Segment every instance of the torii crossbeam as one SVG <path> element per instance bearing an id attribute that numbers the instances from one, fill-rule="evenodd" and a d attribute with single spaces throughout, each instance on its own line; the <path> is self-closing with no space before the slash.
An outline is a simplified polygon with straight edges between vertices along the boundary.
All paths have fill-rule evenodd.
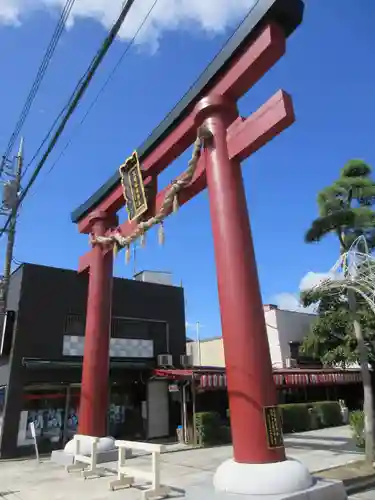
<path id="1" fill-rule="evenodd" d="M 303 5 L 302 0 L 258 0 L 242 26 L 185 97 L 138 150 L 145 187 L 152 186 L 146 218 L 158 213 L 168 188 L 156 194 L 156 177 L 192 144 L 201 125 L 209 133 L 192 179 L 179 193 L 179 205 L 184 204 L 208 186 L 209 196 L 227 377 L 234 456 L 234 461 L 223 465 L 215 480 L 217 488 L 239 493 L 247 475 L 239 466 L 267 466 L 268 473 L 252 471 L 252 486 L 247 485 L 244 490 L 255 489 L 259 493 L 278 493 L 276 475 L 284 478 L 282 489 L 292 491 L 297 481 L 301 489 L 311 484 L 310 476 L 301 464 L 292 467 L 286 462 L 269 350 L 251 232 L 241 170 L 241 162 L 294 122 L 294 115 L 291 97 L 281 89 L 247 119 L 239 117 L 236 102 L 285 54 L 286 38 L 302 21 Z M 108 393 L 110 310 L 113 258 L 112 245 L 98 243 L 116 233 L 126 237 L 133 233 L 138 222 L 126 222 L 118 227 L 116 213 L 125 203 L 120 179 L 117 173 L 96 193 L 72 214 L 72 218 L 81 233 L 89 233 L 94 237 L 92 250 L 80 258 L 79 272 L 90 272 L 79 422 L 79 433 L 95 436 L 105 436 Z"/>

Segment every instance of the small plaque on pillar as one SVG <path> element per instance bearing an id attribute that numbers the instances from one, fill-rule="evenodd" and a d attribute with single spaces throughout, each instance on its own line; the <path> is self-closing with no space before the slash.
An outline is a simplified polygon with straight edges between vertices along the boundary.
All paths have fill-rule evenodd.
<path id="1" fill-rule="evenodd" d="M 123 194 L 126 201 L 126 205 L 129 217 L 129 221 L 136 219 L 146 212 L 148 208 L 147 199 L 145 192 L 142 173 L 137 152 L 135 151 L 119 168 L 120 175 L 123 189 Z"/>
<path id="2" fill-rule="evenodd" d="M 264 407 L 264 414 L 268 446 L 269 449 L 282 448 L 284 445 L 282 426 L 282 422 L 279 408 L 276 406 Z"/>

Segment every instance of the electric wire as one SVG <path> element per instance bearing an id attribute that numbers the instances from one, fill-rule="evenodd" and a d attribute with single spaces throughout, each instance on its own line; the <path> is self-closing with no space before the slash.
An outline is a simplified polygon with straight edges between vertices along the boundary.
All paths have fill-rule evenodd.
<path id="1" fill-rule="evenodd" d="M 82 82 L 86 76 L 87 72 L 86 70 L 85 76 L 81 77 L 74 90 L 68 102 L 64 106 L 54 120 L 47 133 L 39 146 L 26 166 L 22 174 L 22 180 L 26 176 L 27 172 L 30 167 L 34 162 L 39 155 L 44 146 L 48 140 L 60 119 L 68 108 L 73 99 L 76 92 L 79 86 Z"/>
<path id="2" fill-rule="evenodd" d="M 74 135 L 83 124 L 99 99 L 101 95 L 104 91 L 130 49 L 134 43 L 136 39 L 152 12 L 159 0 L 155 0 L 145 17 L 119 59 L 101 88 L 86 112 L 82 119 L 75 128 L 71 136 L 54 162 L 51 167 L 47 172 L 46 178 L 53 170 L 64 155 L 66 151 L 70 146 L 74 139 Z M 260 0 L 257 0 L 254 5 L 250 8 L 246 14 L 223 44 L 222 48 L 227 44 L 252 12 Z M 187 94 L 189 90 L 196 84 L 196 80 L 190 87 L 185 94 Z"/>
<path id="3" fill-rule="evenodd" d="M 53 171 L 56 166 L 63 157 L 75 138 L 75 135 L 84 123 L 108 85 L 130 49 L 134 43 L 140 32 L 147 21 L 159 0 L 155 0 L 127 46 L 120 57 L 106 80 L 102 86 L 79 123 L 77 125 L 58 156 L 51 166 L 43 180 L 45 180 L 49 174 Z M 223 46 L 225 46 L 234 35 L 239 28 L 245 21 L 246 19 L 252 12 L 259 0 L 258 0 L 248 11 L 242 20 L 237 25 L 231 34 L 226 40 Z M 35 159 L 35 154 L 33 158 L 29 164 Z M 194 82 L 192 86 L 194 86 Z"/>
<path id="4" fill-rule="evenodd" d="M 43 180 L 51 173 L 62 158 L 73 141 L 78 131 L 82 126 L 95 106 L 107 87 L 129 51 L 151 14 L 159 0 L 154 0 L 154 1 L 144 18 L 131 39 L 125 48 L 109 75 L 91 103 L 80 121 L 74 129 L 70 137 L 64 146 L 59 155 L 51 166 Z M 35 159 L 35 154 L 34 156 L 30 163 Z"/>
<path id="5" fill-rule="evenodd" d="M 63 125 L 59 127 L 50 144 L 35 170 L 27 186 L 20 197 L 18 205 L 24 200 L 27 193 L 35 181 L 40 171 L 62 132 L 68 120 L 78 103 L 80 99 L 75 99 L 78 93 L 81 98 L 88 85 L 87 80 L 89 84 L 92 77 L 100 63 L 113 41 L 134 1 L 130 0 L 123 3 L 123 8 L 119 18 L 116 22 L 103 44 L 91 67 L 86 73 L 86 77 L 83 83 L 85 87 L 82 93 L 81 91 L 82 85 L 74 97 L 74 94 L 69 102 L 68 119 L 64 118 Z M 74 132 L 47 173 L 47 175 L 52 172 L 56 165 L 64 155 L 74 138 L 74 134 L 83 124 L 104 91 L 126 55 L 152 12 L 158 1 L 159 0 L 155 0 L 142 22 L 119 59 L 83 117 L 74 130 Z M 66 105 L 54 122 L 42 143 L 27 166 L 27 169 L 38 155 L 43 146 L 52 132 L 56 123 L 68 105 Z M 231 35 L 227 38 L 226 43 L 233 37 L 235 33 L 251 13 L 260 0 L 257 0 L 237 26 Z M 3 235 L 9 225 L 10 219 L 8 219 L 4 226 L 0 231 L 0 237 Z M 96 60 L 104 49 L 104 53 L 94 71 L 92 70 Z M 126 12 L 123 17 L 124 11 Z"/>
<path id="6" fill-rule="evenodd" d="M 66 125 L 82 98 L 98 68 L 103 60 L 119 31 L 135 0 L 128 0 L 122 9 L 120 14 L 117 20 L 109 32 L 85 74 L 86 76 L 72 97 L 69 101 L 70 103 L 67 110 L 48 145 L 48 146 L 33 172 L 25 188 L 22 192 L 17 202 L 17 207 L 21 204 L 35 181 L 64 130 Z M 5 232 L 9 225 L 11 218 L 9 217 L 0 232 L 0 238 Z"/>
<path id="7" fill-rule="evenodd" d="M 41 63 L 38 70 L 35 78 L 25 102 L 13 132 L 8 143 L 6 150 L 1 160 L 0 167 L 0 176 L 2 175 L 5 165 L 30 111 L 33 102 L 37 94 L 50 62 L 52 58 L 62 34 L 68 18 L 75 2 L 75 0 L 67 0 L 54 31 Z"/>

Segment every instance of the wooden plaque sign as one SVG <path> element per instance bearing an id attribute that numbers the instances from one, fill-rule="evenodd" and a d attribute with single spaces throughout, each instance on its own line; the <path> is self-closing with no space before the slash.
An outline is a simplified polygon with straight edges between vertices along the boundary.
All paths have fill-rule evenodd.
<path id="1" fill-rule="evenodd" d="M 264 410 L 265 423 L 267 436 L 268 446 L 271 449 L 276 448 L 280 448 L 284 446 L 283 434 L 282 427 L 282 423 L 281 419 L 280 412 L 277 406 L 272 406 L 268 407 L 265 407 Z"/>
<path id="2" fill-rule="evenodd" d="M 126 205 L 129 217 L 129 222 L 137 218 L 147 211 L 148 207 L 144 187 L 142 175 L 137 152 L 136 151 L 120 166 L 119 171 L 123 190 L 123 194 L 126 201 Z"/>

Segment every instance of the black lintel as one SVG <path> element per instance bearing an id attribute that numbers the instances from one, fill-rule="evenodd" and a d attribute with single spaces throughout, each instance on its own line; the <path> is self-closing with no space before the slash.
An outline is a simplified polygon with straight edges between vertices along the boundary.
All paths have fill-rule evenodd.
<path id="1" fill-rule="evenodd" d="M 250 12 L 234 34 L 215 58 L 211 62 L 185 95 L 149 136 L 137 150 L 141 163 L 144 158 L 148 156 L 169 133 L 184 119 L 200 97 L 207 92 L 219 75 L 223 72 L 234 56 L 254 35 L 260 26 L 273 21 L 282 27 L 287 37 L 302 23 L 304 4 L 302 0 L 257 0 Z M 77 223 L 89 213 L 119 185 L 120 179 L 118 171 L 85 202 L 71 213 L 72 222 Z"/>

